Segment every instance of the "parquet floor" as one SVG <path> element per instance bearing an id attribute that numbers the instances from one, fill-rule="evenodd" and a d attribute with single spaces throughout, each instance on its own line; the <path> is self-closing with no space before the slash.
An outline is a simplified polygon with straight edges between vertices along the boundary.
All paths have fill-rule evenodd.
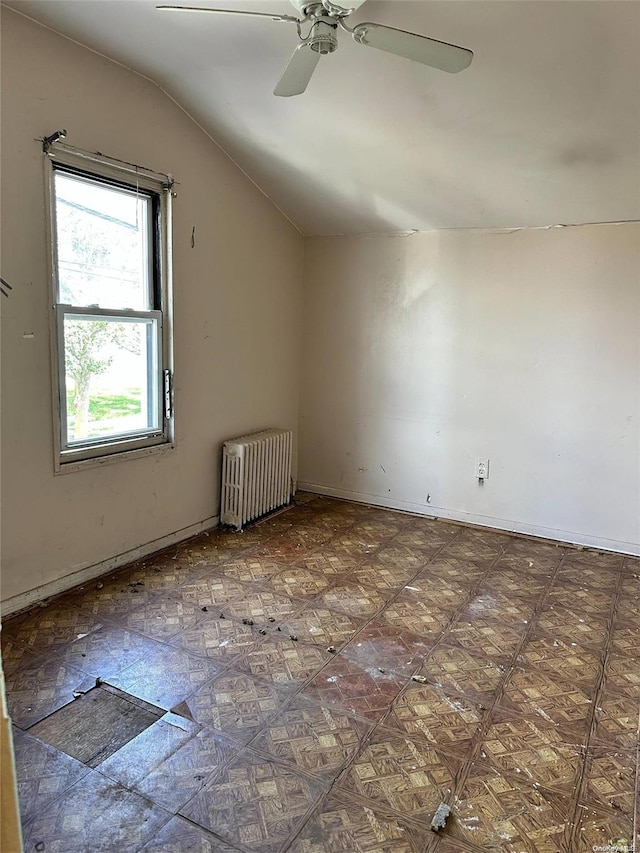
<path id="1" fill-rule="evenodd" d="M 638 723 L 640 704 L 640 560 L 568 547 L 302 494 L 293 508 L 240 534 L 212 531 L 6 620 L 1 631 L 9 708 L 13 721 L 26 851 L 53 853 L 185 853 L 450 853 L 491 850 L 518 853 L 578 853 L 595 850 L 632 850 L 636 829 Z M 93 769 L 37 739 L 29 730 L 98 678 L 166 711 L 159 720 Z M 435 836 L 428 826 L 441 800 L 453 807 L 447 830 Z"/>

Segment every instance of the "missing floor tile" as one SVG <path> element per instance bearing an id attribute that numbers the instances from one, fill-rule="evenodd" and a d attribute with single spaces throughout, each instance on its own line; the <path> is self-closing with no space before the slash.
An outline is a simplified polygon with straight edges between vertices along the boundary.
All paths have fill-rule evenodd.
<path id="1" fill-rule="evenodd" d="M 29 733 L 91 767 L 95 767 L 155 722 L 164 714 L 163 710 L 140 700 L 107 684 L 100 684 L 30 728 Z"/>

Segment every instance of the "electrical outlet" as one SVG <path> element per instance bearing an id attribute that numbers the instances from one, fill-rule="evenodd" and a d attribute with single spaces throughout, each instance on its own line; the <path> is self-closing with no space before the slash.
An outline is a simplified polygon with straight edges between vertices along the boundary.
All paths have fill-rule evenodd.
<path id="1" fill-rule="evenodd" d="M 475 466 L 475 475 L 477 479 L 483 481 L 489 478 L 489 458 L 477 458 Z"/>

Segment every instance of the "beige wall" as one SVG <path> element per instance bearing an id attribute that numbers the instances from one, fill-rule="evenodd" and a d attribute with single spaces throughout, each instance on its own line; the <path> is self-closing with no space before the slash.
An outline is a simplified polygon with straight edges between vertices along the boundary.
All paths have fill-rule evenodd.
<path id="1" fill-rule="evenodd" d="M 222 439 L 266 426 L 296 427 L 298 412 L 298 352 L 303 238 L 200 129 L 154 85 L 131 72 L 5 9 L 2 14 L 2 276 L 14 287 L 10 299 L 2 299 L 2 498 L 3 502 L 2 593 L 4 600 L 214 516 L 219 510 L 218 457 Z M 69 143 L 174 174 L 179 184 L 174 207 L 175 372 L 177 447 L 172 453 L 54 476 L 49 347 L 49 300 L 42 152 L 35 138 L 65 127 Z M 189 241 L 195 224 L 197 245 L 192 249 Z"/>
<path id="2" fill-rule="evenodd" d="M 392 506 L 639 552 L 639 356 L 640 320 L 638 225 L 600 226 L 514 232 L 436 232 L 405 237 L 307 238 L 305 248 L 302 380 L 298 362 L 302 290 L 302 237 L 199 128 L 151 82 L 4 9 L 2 24 L 2 276 L 15 287 L 10 299 L 2 299 L 2 598 L 7 600 L 51 583 L 73 583 L 73 573 L 210 519 L 218 513 L 218 448 L 225 437 L 270 425 L 296 428 L 300 388 L 300 481 L 320 490 Z M 49 292 L 42 155 L 35 138 L 66 126 L 70 143 L 174 174 L 179 182 L 174 231 L 177 448 L 171 453 L 54 476 L 49 347 Z M 474 480 L 474 459 L 491 457 L 490 479 L 482 487 Z M 196 225 L 196 248 L 189 246 L 192 226 Z"/>
<path id="3" fill-rule="evenodd" d="M 322 491 L 416 511 L 640 553 L 640 363 L 640 224 L 500 232 L 433 232 L 404 237 L 314 238 L 305 241 L 305 292 L 299 483 Z M 475 459 L 490 457 L 490 478 L 482 487 L 475 479 Z"/>

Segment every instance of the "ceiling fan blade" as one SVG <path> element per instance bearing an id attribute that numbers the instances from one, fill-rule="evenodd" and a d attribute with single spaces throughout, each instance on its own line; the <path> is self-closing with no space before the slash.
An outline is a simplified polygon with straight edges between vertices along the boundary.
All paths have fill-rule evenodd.
<path id="1" fill-rule="evenodd" d="M 451 73 L 456 73 L 468 67 L 473 59 L 473 51 L 398 29 L 372 23 L 361 23 L 353 29 L 353 38 L 357 43 L 386 51 L 439 69 Z"/>
<path id="2" fill-rule="evenodd" d="M 222 9 L 203 7 L 182 6 L 168 5 L 158 5 L 155 9 L 163 11 L 181 11 L 205 13 L 210 13 L 227 14 L 266 18 L 275 21 L 289 21 L 297 23 L 298 19 L 293 16 L 285 15 L 264 13 L 248 11 L 227 9 Z"/>
<path id="3" fill-rule="evenodd" d="M 295 50 L 274 90 L 274 95 L 286 97 L 302 94 L 306 89 L 320 58 L 320 53 L 311 49 L 308 44 L 299 44 Z"/>

